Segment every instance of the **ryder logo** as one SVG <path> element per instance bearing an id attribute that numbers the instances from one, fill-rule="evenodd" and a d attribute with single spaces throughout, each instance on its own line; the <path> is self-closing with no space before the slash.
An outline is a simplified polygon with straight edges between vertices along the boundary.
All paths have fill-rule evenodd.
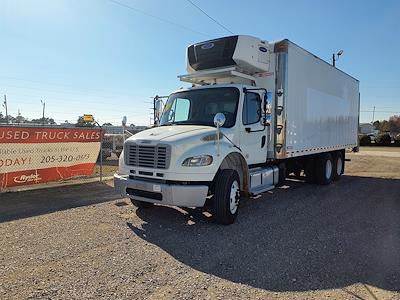
<path id="1" fill-rule="evenodd" d="M 23 183 L 40 181 L 41 179 L 41 177 L 37 174 L 33 173 L 35 174 L 27 175 L 23 175 L 15 177 L 14 178 L 14 182 L 17 183 Z"/>

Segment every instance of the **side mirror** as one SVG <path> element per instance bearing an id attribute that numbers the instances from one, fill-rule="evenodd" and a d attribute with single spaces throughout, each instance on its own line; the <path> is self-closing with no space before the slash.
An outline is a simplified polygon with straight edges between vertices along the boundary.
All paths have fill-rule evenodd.
<path id="1" fill-rule="evenodd" d="M 214 124 L 217 128 L 217 156 L 220 156 L 220 135 L 221 131 L 220 129 L 224 124 L 226 120 L 226 118 L 224 114 L 222 113 L 216 113 L 214 117 Z"/>
<path id="2" fill-rule="evenodd" d="M 272 105 L 268 103 L 265 103 L 264 108 L 265 113 L 269 115 L 273 114 L 272 113 Z"/>
<path id="3" fill-rule="evenodd" d="M 218 128 L 222 127 L 224 124 L 226 120 L 226 118 L 224 114 L 222 113 L 217 113 L 214 117 L 214 125 Z"/>
<path id="4" fill-rule="evenodd" d="M 155 105 L 155 107 L 157 115 L 160 115 L 162 113 L 163 107 L 163 101 L 161 99 L 157 99 L 159 100 L 156 100 Z"/>
<path id="5" fill-rule="evenodd" d="M 272 114 L 272 105 L 270 103 L 268 99 L 272 96 L 270 92 L 266 92 L 264 95 L 264 112 L 267 114 Z"/>
<path id="6" fill-rule="evenodd" d="M 267 115 L 261 118 L 261 125 L 266 126 L 270 126 L 272 121 L 272 117 L 269 115 Z"/>

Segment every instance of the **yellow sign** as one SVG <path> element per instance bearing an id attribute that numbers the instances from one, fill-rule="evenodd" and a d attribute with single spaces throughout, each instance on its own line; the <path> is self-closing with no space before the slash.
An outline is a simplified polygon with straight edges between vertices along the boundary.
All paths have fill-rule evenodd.
<path id="1" fill-rule="evenodd" d="M 89 123 L 94 121 L 94 119 L 93 115 L 88 114 L 84 114 L 83 119 L 84 122 Z"/>

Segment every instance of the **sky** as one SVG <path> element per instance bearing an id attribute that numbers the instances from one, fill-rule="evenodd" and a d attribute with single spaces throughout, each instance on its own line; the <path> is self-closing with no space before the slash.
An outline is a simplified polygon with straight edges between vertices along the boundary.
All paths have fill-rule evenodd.
<path id="1" fill-rule="evenodd" d="M 9 114 L 16 116 L 19 112 L 27 118 L 41 118 L 42 111 L 41 100 L 46 103 L 46 116 L 54 118 L 58 123 L 66 121 L 76 122 L 78 116 L 86 113 L 91 114 L 101 123 L 110 122 L 118 126 L 126 115 L 129 124 L 150 125 L 152 97 L 156 95 L 165 95 L 187 84 L 178 81 L 177 76 L 186 73 L 186 47 L 194 43 L 231 34 L 185 0 L 0 0 L 0 95 L 7 94 Z M 395 114 L 400 114 L 400 1 L 343 1 L 299 0 L 277 1 L 255 0 L 238 1 L 220 0 L 191 0 L 234 34 L 247 34 L 271 41 L 288 38 L 321 58 L 330 62 L 332 53 L 342 49 L 343 53 L 336 66 L 360 80 L 361 104 L 360 122 L 372 122 L 372 107 L 376 107 L 375 119 L 383 119 Z M 6 110 L 0 105 L 0 111 L 4 114 Z"/>

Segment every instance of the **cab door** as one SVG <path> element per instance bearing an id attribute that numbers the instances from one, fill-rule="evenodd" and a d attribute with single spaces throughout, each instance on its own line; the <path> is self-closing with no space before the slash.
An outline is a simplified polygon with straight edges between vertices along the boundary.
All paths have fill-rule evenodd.
<path id="1" fill-rule="evenodd" d="M 251 91 L 247 89 L 244 93 L 242 109 L 241 120 L 240 146 L 243 155 L 246 159 L 248 164 L 257 164 L 266 162 L 267 154 L 267 147 L 266 143 L 267 139 L 267 128 L 262 122 L 263 113 L 262 109 L 263 105 L 262 100 L 264 91 L 260 90 Z"/>

